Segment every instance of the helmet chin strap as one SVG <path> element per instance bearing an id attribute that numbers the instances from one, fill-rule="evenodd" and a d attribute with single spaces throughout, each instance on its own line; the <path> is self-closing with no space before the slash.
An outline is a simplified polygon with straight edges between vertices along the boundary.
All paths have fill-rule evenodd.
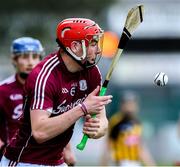
<path id="1" fill-rule="evenodd" d="M 72 50 L 68 47 L 66 47 L 66 49 L 76 60 L 80 61 L 85 59 L 87 54 L 86 51 L 85 40 L 80 41 L 82 42 L 82 47 L 83 53 L 81 57 L 80 57 L 75 54 L 74 55 L 74 51 L 73 53 Z"/>
<path id="2" fill-rule="evenodd" d="M 64 50 L 64 53 L 65 51 L 67 55 L 68 55 L 75 61 L 84 69 L 88 68 L 90 66 L 88 65 L 93 66 L 93 64 L 91 64 L 87 61 L 83 64 L 82 65 L 81 61 L 83 58 L 81 57 L 84 57 L 85 60 L 86 56 L 86 51 L 85 40 L 83 43 L 85 44 L 82 44 L 83 54 L 80 58 L 79 56 L 77 60 L 76 57 L 77 59 L 77 54 L 76 56 L 71 50 L 71 49 L 66 50 L 68 49 L 64 47 L 64 46 L 58 38 L 57 37 L 56 41 L 60 47 Z M 75 56 L 74 58 L 74 54 Z"/>

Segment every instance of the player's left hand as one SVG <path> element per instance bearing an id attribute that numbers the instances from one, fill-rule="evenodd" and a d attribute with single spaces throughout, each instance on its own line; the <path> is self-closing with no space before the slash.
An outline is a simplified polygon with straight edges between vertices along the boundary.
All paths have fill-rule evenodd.
<path id="1" fill-rule="evenodd" d="M 101 126 L 100 119 L 98 117 L 94 118 L 93 119 L 90 115 L 86 115 L 85 120 L 84 126 L 83 129 L 83 133 L 87 134 L 89 137 L 90 138 L 96 139 L 101 137 L 102 136 L 103 136 L 101 132 Z"/>

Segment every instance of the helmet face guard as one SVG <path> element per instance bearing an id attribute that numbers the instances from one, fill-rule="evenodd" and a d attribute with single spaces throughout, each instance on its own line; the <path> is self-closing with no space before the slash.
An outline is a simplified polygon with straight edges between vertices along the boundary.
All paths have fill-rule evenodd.
<path id="1" fill-rule="evenodd" d="M 69 54 L 74 60 L 84 68 L 87 68 L 94 65 L 98 63 L 99 58 L 97 58 L 93 64 L 88 62 L 87 55 L 87 49 L 89 45 L 93 42 L 95 42 L 99 45 L 98 46 L 102 53 L 103 34 L 103 30 L 93 21 L 88 19 L 78 18 L 71 18 L 73 19 L 68 19 L 64 20 L 58 24 L 57 29 L 57 41 L 60 46 L 61 47 Z M 83 52 L 81 56 L 77 56 L 71 49 L 71 43 L 74 41 L 76 41 L 81 43 L 82 48 L 82 52 Z M 97 57 L 101 56 L 99 55 L 97 55 Z"/>
<path id="2" fill-rule="evenodd" d="M 99 53 L 100 54 L 97 54 L 95 58 L 93 63 L 91 63 L 87 60 L 85 64 L 86 68 L 96 65 L 97 65 L 100 60 L 102 56 L 100 55 L 102 55 L 103 45 L 104 34 L 102 33 L 94 35 L 90 35 L 90 39 L 92 40 L 89 41 L 89 45 L 91 45 L 93 43 L 97 43 L 98 50 L 100 50 Z"/>

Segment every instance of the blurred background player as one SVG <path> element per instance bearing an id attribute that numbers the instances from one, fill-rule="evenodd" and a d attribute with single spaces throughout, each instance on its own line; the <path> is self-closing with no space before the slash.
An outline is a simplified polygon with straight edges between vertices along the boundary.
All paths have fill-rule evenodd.
<path id="1" fill-rule="evenodd" d="M 13 136 L 16 131 L 19 127 L 20 123 L 19 119 L 23 111 L 22 112 L 23 100 L 23 87 L 26 79 L 31 71 L 40 61 L 43 58 L 44 54 L 44 49 L 42 46 L 41 42 L 37 39 L 36 39 L 29 37 L 23 37 L 16 39 L 12 42 L 11 51 L 12 64 L 13 64 L 16 70 L 15 74 L 9 77 L 0 83 L 0 97 L 1 95 L 0 102 L 0 127 L 1 131 L 0 136 L 0 141 L 1 155 L 2 157 L 3 150 L 6 145 L 10 140 Z M 75 163 L 75 156 L 71 149 L 70 142 L 65 149 L 64 152 L 64 157 L 67 164 L 74 165 Z"/>
<path id="2" fill-rule="evenodd" d="M 28 75 L 31 71 L 40 61 L 43 55 L 44 50 L 39 40 L 29 37 L 23 37 L 16 39 L 12 42 L 11 51 L 11 55 L 12 63 L 15 68 L 16 72 L 15 74 L 9 77 L 0 83 L 0 129 L 1 127 L 0 134 L 0 142 L 1 154 L 4 147 L 10 140 L 20 125 L 19 119 L 22 113 L 23 97 L 23 86 Z"/>
<path id="3" fill-rule="evenodd" d="M 107 139 L 107 143 L 105 145 L 107 146 L 107 150 L 103 152 L 102 160 L 101 165 L 107 166 L 111 162 L 118 166 L 132 166 L 151 165 L 155 165 L 154 161 L 151 156 L 148 150 L 145 146 L 142 141 L 142 126 L 139 119 L 138 120 L 137 114 L 139 109 L 137 96 L 134 92 L 128 91 L 127 91 L 122 95 L 119 108 L 119 111 L 112 116 L 109 121 L 109 131 Z"/>
<path id="4" fill-rule="evenodd" d="M 73 133 L 74 125 L 78 119 L 85 116 L 85 121 L 83 129 L 83 132 L 91 138 L 99 138 L 105 135 L 108 127 L 108 122 L 105 111 L 105 106 L 111 102 L 112 95 L 102 96 L 97 96 L 100 90 L 101 80 L 101 75 L 96 64 L 97 64 L 102 51 L 99 45 L 98 45 L 103 34 L 102 30 L 93 20 L 78 18 L 73 18 L 69 19 L 66 19 L 60 22 L 57 27 L 57 42 L 60 47 L 58 51 L 49 55 L 34 68 L 26 81 L 24 93 L 24 113 L 22 117 L 22 124 L 15 137 L 13 137 L 9 145 L 6 147 L 4 156 L 2 158 L 1 162 L 3 166 L 12 165 L 22 166 L 25 165 L 30 166 L 34 165 L 47 166 L 65 166 L 63 152 L 65 147 L 69 142 Z M 97 118 L 91 118 L 90 114 L 97 114 Z"/>

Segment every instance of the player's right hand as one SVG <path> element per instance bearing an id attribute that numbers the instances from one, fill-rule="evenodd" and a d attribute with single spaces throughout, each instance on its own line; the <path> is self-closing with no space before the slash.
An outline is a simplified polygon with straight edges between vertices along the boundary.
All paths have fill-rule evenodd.
<path id="1" fill-rule="evenodd" d="M 112 102 L 112 95 L 100 96 L 98 96 L 98 94 L 100 90 L 100 86 L 97 86 L 97 88 L 89 94 L 85 100 L 83 101 L 85 102 L 83 102 L 87 109 L 88 114 L 99 114 L 101 110 L 102 111 L 104 109 L 105 105 L 110 104 L 108 103 Z"/>

